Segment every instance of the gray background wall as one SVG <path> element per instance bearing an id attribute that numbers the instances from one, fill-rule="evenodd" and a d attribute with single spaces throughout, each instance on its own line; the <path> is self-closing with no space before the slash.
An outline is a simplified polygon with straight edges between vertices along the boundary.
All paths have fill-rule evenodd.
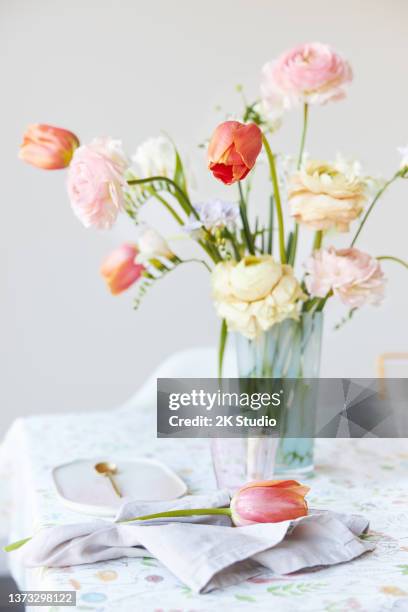
<path id="1" fill-rule="evenodd" d="M 42 172 L 17 161 L 17 150 L 24 129 L 31 122 L 46 122 L 75 130 L 84 142 L 99 134 L 120 137 L 130 153 L 146 138 L 166 129 L 191 156 L 201 198 L 216 194 L 228 198 L 230 193 L 208 176 L 202 154 L 196 147 L 223 117 L 213 109 L 218 105 L 233 111 L 240 106 L 234 84 L 244 83 L 250 97 L 258 95 L 259 70 L 265 61 L 298 42 L 313 40 L 329 42 L 351 60 L 356 77 L 347 101 L 312 111 L 307 149 L 313 156 L 330 158 L 338 151 L 360 158 L 369 172 L 391 175 L 399 161 L 395 148 L 407 142 L 407 57 L 408 3 L 403 0 L 343 0 L 340 4 L 323 0 L 208 0 L 199 3 L 188 0 L 111 1 L 105 0 L 0 0 L 1 110 L 1 306 L 1 404 L 0 427 L 3 431 L 14 417 L 39 412 L 109 408 L 124 401 L 163 358 L 180 348 L 216 342 L 218 326 L 210 300 L 207 274 L 198 267 L 184 267 L 152 289 L 137 315 L 131 309 L 131 293 L 114 299 L 107 293 L 97 271 L 102 257 L 120 242 L 132 238 L 132 226 L 123 220 L 112 232 L 102 233 L 84 229 L 72 215 L 65 192 L 63 172 Z M 332 305 L 327 315 L 322 368 L 323 376 L 372 376 L 376 355 L 387 350 L 407 350 L 407 277 L 403 270 L 388 263 L 388 298 L 380 309 L 368 308 L 338 333 L 331 330 L 344 311 Z M 390 253 L 407 257 L 408 185 L 400 183 L 384 199 L 370 221 L 359 245 L 377 255 Z M 292 112 L 274 141 L 276 148 L 294 152 L 299 144 L 300 115 Z M 170 235 L 175 233 L 155 204 L 146 208 L 145 217 Z M 262 206 L 266 184 L 260 181 L 258 206 Z M 185 243 L 173 244 L 185 252 Z"/>

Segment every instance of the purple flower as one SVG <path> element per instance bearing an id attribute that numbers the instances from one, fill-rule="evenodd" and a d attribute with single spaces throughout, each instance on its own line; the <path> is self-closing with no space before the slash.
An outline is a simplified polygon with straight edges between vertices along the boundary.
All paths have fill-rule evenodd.
<path id="1" fill-rule="evenodd" d="M 196 204 L 195 209 L 199 218 L 191 215 L 184 229 L 188 232 L 193 232 L 199 230 L 203 227 L 209 231 L 212 231 L 226 227 L 230 230 L 234 229 L 239 212 L 239 208 L 237 204 L 233 202 L 227 202 L 219 200 L 210 200 L 210 201 Z"/>

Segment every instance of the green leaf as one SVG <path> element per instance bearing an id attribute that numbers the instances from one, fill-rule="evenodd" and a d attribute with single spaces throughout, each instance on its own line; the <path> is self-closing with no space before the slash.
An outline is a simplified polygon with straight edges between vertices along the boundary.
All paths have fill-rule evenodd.
<path id="1" fill-rule="evenodd" d="M 32 538 L 30 537 L 17 541 L 12 543 L 8 545 L 3 547 L 4 552 L 11 552 L 18 549 L 28 542 Z"/>
<path id="2" fill-rule="evenodd" d="M 147 567 L 157 567 L 157 563 L 155 560 L 155 559 L 148 557 L 143 557 L 142 560 L 142 564 Z"/>
<path id="3" fill-rule="evenodd" d="M 228 330 L 227 325 L 225 319 L 223 319 L 221 325 L 220 335 L 219 342 L 218 368 L 218 378 L 220 379 L 222 378 L 223 362 L 225 350 L 226 343 L 228 334 Z"/>
<path id="4" fill-rule="evenodd" d="M 174 182 L 181 187 L 183 191 L 187 193 L 186 177 L 185 176 L 184 169 L 181 158 L 177 149 L 173 143 L 175 154 L 175 170 L 173 178 Z"/>
<path id="5" fill-rule="evenodd" d="M 286 249 L 286 256 L 287 260 L 290 265 L 293 265 L 293 255 L 294 235 L 293 231 L 290 231 L 287 242 Z"/>
<path id="6" fill-rule="evenodd" d="M 359 309 L 355 307 L 351 309 L 350 309 L 347 315 L 344 317 L 335 325 L 334 330 L 338 330 L 345 324 L 353 318 L 354 313 Z"/>
<path id="7" fill-rule="evenodd" d="M 240 182 L 238 182 L 239 196 L 239 208 L 243 229 L 243 234 L 248 250 L 250 254 L 254 255 L 255 253 L 253 238 L 251 233 L 248 219 L 247 215 L 246 204 L 243 194 L 242 187 Z"/>
<path id="8" fill-rule="evenodd" d="M 251 602 L 251 603 L 256 602 L 256 600 L 255 598 L 251 596 L 243 595 L 236 594 L 235 597 L 238 601 Z"/>
<path id="9" fill-rule="evenodd" d="M 289 595 L 292 596 L 301 596 L 305 594 L 310 593 L 324 586 L 324 583 L 312 582 L 310 583 L 295 582 L 291 583 L 281 584 L 270 586 L 266 591 L 275 596 L 279 596 L 280 597 Z"/>

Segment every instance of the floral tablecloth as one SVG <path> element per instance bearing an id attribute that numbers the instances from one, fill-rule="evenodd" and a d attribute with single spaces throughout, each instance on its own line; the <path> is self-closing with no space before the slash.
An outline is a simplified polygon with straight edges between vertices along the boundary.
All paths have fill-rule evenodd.
<path id="1" fill-rule="evenodd" d="M 363 514 L 371 520 L 371 532 L 366 536 L 378 542 L 376 550 L 350 563 L 321 570 L 280 577 L 268 573 L 235 586 L 203 595 L 195 595 L 155 559 L 126 559 L 61 569 L 24 569 L 9 554 L 10 570 L 21 588 L 73 590 L 77 592 L 77 609 L 98 612 L 186 612 L 258 610 L 339 612 L 349 610 L 408 610 L 408 441 L 367 439 L 363 440 L 320 440 L 317 445 L 316 475 L 305 480 L 312 487 L 308 499 L 311 506 Z M 155 440 L 153 410 L 129 407 L 112 412 L 33 417 L 16 421 L 10 429 L 2 446 L 0 467 L 1 523 L 4 536 L 11 540 L 21 539 L 42 526 L 84 520 L 81 516 L 65 508 L 57 498 L 51 479 L 51 469 L 57 465 L 78 458 L 105 456 L 109 458 L 158 457 L 174 469 L 186 482 L 192 493 L 214 488 L 208 440 Z M 59 607 L 51 607 L 48 612 L 57 612 Z"/>

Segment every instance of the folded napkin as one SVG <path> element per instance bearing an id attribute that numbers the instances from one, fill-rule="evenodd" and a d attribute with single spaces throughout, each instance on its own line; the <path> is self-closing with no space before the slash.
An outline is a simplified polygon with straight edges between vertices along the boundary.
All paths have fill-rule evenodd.
<path id="1" fill-rule="evenodd" d="M 230 501 L 229 493 L 219 491 L 209 495 L 190 496 L 171 502 L 156 502 L 150 503 L 128 502 L 123 505 L 113 523 L 102 520 L 46 528 L 40 531 L 17 552 L 26 566 L 62 567 L 125 557 L 154 556 L 193 591 L 202 593 L 234 584 L 260 574 L 267 568 L 279 575 L 305 569 L 331 565 L 351 560 L 374 548 L 373 544 L 358 537 L 368 529 L 368 521 L 357 515 L 345 515 L 326 511 L 312 510 L 308 516 L 292 521 L 258 524 L 232 529 L 229 517 L 222 515 L 164 518 L 138 522 L 122 523 L 117 521 L 167 510 L 227 507 Z"/>

